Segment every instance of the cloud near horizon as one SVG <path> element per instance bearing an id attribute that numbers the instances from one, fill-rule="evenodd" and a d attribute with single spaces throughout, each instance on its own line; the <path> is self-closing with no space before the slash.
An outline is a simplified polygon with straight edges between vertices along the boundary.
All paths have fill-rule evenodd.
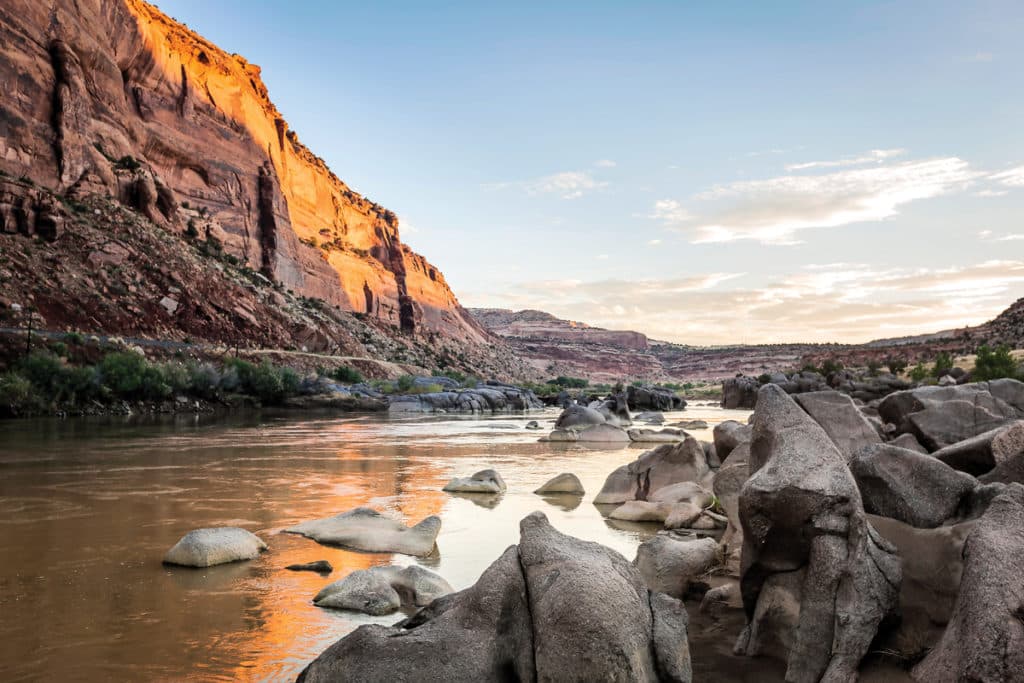
<path id="1" fill-rule="evenodd" d="M 947 157 L 891 163 L 885 161 L 903 150 L 876 150 L 867 156 L 833 162 L 811 162 L 790 167 L 804 169 L 875 163 L 865 168 L 850 168 L 816 175 L 798 173 L 760 180 L 740 181 L 716 186 L 692 196 L 692 204 L 707 208 L 692 216 L 690 209 L 677 200 L 665 199 L 657 201 L 651 217 L 661 220 L 667 227 L 687 233 L 693 243 L 720 243 L 751 239 L 766 244 L 784 245 L 801 243 L 797 233 L 806 229 L 838 227 L 854 223 L 881 221 L 897 215 L 901 207 L 912 202 L 960 191 L 985 174 L 971 169 L 967 162 L 957 157 Z M 996 178 L 1007 185 L 1015 181 L 1015 168 Z"/>
<path id="2" fill-rule="evenodd" d="M 544 310 L 562 318 L 580 320 L 596 326 L 643 332 L 652 338 L 694 345 L 713 345 L 794 342 L 864 342 L 880 338 L 933 332 L 985 322 L 1001 312 L 1015 299 L 1024 295 L 1024 261 L 988 261 L 965 267 L 911 269 L 898 267 L 880 268 L 862 264 L 833 263 L 807 266 L 796 273 L 777 277 L 760 287 L 742 283 L 748 277 L 743 273 L 716 273 L 660 280 L 567 280 L 526 283 L 497 294 L 467 294 L 462 297 L 466 305 Z"/>

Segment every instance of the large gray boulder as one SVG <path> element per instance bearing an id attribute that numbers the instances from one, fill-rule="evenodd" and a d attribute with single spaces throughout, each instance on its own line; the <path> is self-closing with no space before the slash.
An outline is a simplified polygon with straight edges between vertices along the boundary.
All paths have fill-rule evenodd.
<path id="1" fill-rule="evenodd" d="M 935 458 L 958 470 L 977 476 L 986 474 L 1005 462 L 1024 454 L 1024 420 L 1020 420 L 945 447 L 933 453 Z"/>
<path id="2" fill-rule="evenodd" d="M 750 426 L 733 420 L 727 420 L 715 425 L 713 432 L 713 438 L 716 454 L 720 461 L 724 462 L 734 448 L 741 443 L 749 442 L 752 437 L 752 431 Z"/>
<path id="3" fill-rule="evenodd" d="M 822 428 L 848 460 L 856 453 L 866 446 L 882 442 L 879 434 L 853 402 L 850 397 L 835 391 L 820 391 L 795 395 L 795 400 Z"/>
<path id="4" fill-rule="evenodd" d="M 739 516 L 739 495 L 742 487 L 749 477 L 749 465 L 750 443 L 745 441 L 732 450 L 729 456 L 716 472 L 712 485 L 713 491 L 726 515 L 728 520 L 726 528 L 719 542 L 725 568 L 731 576 L 739 576 L 740 572 L 743 538 L 742 527 Z"/>
<path id="5" fill-rule="evenodd" d="M 683 442 L 676 444 L 665 444 L 643 454 L 636 460 L 618 468 L 610 474 L 601 490 L 594 499 L 594 504 L 619 504 L 632 500 L 647 500 L 652 493 L 665 486 L 688 481 L 699 481 L 709 470 L 701 444 L 692 437 L 687 437 Z"/>
<path id="6" fill-rule="evenodd" d="M 405 681 L 479 681 L 502 680 L 535 681 L 691 681 L 685 607 L 677 599 L 647 590 L 638 571 L 621 555 L 600 545 L 569 537 L 552 528 L 542 513 L 533 513 L 520 522 L 521 543 L 508 549 L 469 589 L 438 599 L 411 618 L 393 627 L 365 624 L 323 652 L 300 675 L 298 681 L 314 683 L 343 680 L 400 682 Z"/>
<path id="7" fill-rule="evenodd" d="M 752 474 L 740 491 L 739 511 L 744 537 L 741 589 L 748 623 L 736 644 L 736 654 L 753 655 L 764 654 L 784 657 L 787 663 L 786 679 L 795 683 L 855 680 L 858 666 L 883 620 L 897 613 L 901 568 L 894 550 L 867 522 L 856 483 L 846 466 L 846 459 L 821 427 L 778 386 L 769 384 L 760 390 L 754 421 L 749 465 Z"/>
<path id="8" fill-rule="evenodd" d="M 598 424 L 580 427 L 573 427 L 566 429 L 556 428 L 547 436 L 540 441 L 559 442 L 606 443 L 615 443 L 626 444 L 631 440 L 626 430 L 621 427 L 606 423 Z"/>
<path id="9" fill-rule="evenodd" d="M 441 519 L 436 516 L 429 516 L 414 526 L 408 527 L 401 522 L 386 516 L 372 509 L 360 507 L 335 516 L 304 522 L 289 528 L 285 532 L 302 535 L 327 545 L 334 545 L 369 552 L 394 552 L 417 556 L 424 556 L 433 553 L 436 539 L 441 527 Z"/>
<path id="10" fill-rule="evenodd" d="M 995 499 L 967 537 L 963 551 L 964 567 L 957 600 L 948 625 L 940 641 L 912 671 L 915 680 L 936 683 L 971 681 L 1021 681 L 1024 675 L 1024 574 L 1021 570 L 1021 559 L 1024 555 L 1024 487 L 1013 483 Z"/>
<path id="11" fill-rule="evenodd" d="M 453 478 L 442 489 L 447 492 L 494 494 L 504 493 L 508 487 L 498 472 L 492 469 L 487 469 L 475 473 L 469 477 Z"/>
<path id="12" fill-rule="evenodd" d="M 1024 384 L 1014 380 L 998 380 L 991 382 L 981 382 L 943 387 L 931 386 L 896 392 L 888 396 L 879 403 L 878 410 L 884 420 L 895 425 L 899 433 L 913 433 L 920 443 L 932 452 L 1005 425 L 1015 420 L 1024 419 L 1024 410 L 1020 404 L 1020 397 L 1024 392 Z"/>
<path id="13" fill-rule="evenodd" d="M 340 580 L 327 585 L 313 599 L 314 604 L 319 607 L 358 611 L 373 615 L 391 614 L 402 607 L 423 607 L 440 597 L 452 592 L 451 586 L 440 576 L 416 565 L 405 567 L 381 566 L 363 570 L 357 570 Z"/>
<path id="14" fill-rule="evenodd" d="M 717 542 L 710 538 L 684 538 L 672 533 L 661 532 L 639 545 L 634 563 L 649 589 L 682 599 L 692 581 L 710 571 L 717 563 Z"/>
<path id="15" fill-rule="evenodd" d="M 955 470 L 931 456 L 885 444 L 878 444 L 864 449 L 850 461 L 849 466 L 860 491 L 864 509 L 869 513 L 899 520 L 915 527 L 924 528 L 936 527 L 956 516 L 965 500 L 978 486 L 978 481 L 971 476 Z"/>
<path id="16" fill-rule="evenodd" d="M 249 531 L 236 527 L 218 527 L 192 530 L 182 537 L 166 554 L 162 562 L 169 564 L 202 568 L 221 564 L 254 559 L 267 549 L 267 545 L 260 539 Z"/>

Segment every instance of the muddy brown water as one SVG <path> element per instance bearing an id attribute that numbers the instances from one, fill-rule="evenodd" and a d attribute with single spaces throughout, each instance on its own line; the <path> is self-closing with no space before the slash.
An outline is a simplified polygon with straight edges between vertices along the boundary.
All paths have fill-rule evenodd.
<path id="1" fill-rule="evenodd" d="M 362 623 L 392 623 L 402 616 L 373 617 L 313 607 L 310 599 L 320 588 L 352 571 L 376 565 L 419 563 L 445 577 L 457 590 L 469 586 L 504 549 L 518 540 L 518 520 L 534 510 L 542 510 L 560 531 L 607 545 L 632 560 L 639 542 L 656 531 L 656 526 L 611 523 L 590 502 L 611 470 L 639 455 L 644 449 L 537 443 L 538 433 L 523 429 L 529 418 L 551 424 L 554 412 L 526 416 L 389 418 L 380 416 L 304 417 L 268 414 L 216 418 L 176 417 L 157 421 L 117 418 L 0 422 L 0 681 L 195 680 L 292 680 L 317 653 Z M 443 519 L 435 556 L 419 559 L 401 555 L 350 552 L 279 531 L 292 524 L 341 512 L 364 504 L 415 522 L 434 513 Z M 696 680 L 781 680 L 783 669 L 771 660 L 736 658 L 730 653 L 742 616 L 712 622 L 695 613 L 690 641 Z M 161 556 L 190 528 L 239 525 L 261 535 L 271 549 L 257 560 L 204 569 L 163 567 Z M 496 501 L 441 492 L 448 479 L 490 467 L 500 471 L 510 490 Z M 538 497 L 530 492 L 550 477 L 567 470 L 578 474 L 588 492 L 581 500 Z M 694 405 L 674 419 L 746 419 L 748 413 Z M 327 559 L 336 567 L 330 577 L 284 570 L 285 565 Z"/>

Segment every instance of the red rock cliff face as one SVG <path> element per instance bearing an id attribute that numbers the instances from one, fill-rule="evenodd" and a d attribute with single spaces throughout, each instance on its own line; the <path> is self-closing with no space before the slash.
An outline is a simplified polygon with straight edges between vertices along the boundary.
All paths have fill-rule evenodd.
<path id="1" fill-rule="evenodd" d="M 258 67 L 225 52 L 141 0 L 3 0 L 0 9 L 0 170 L 67 194 L 98 192 L 116 196 L 171 231 L 185 232 L 190 222 L 223 242 L 225 250 L 301 294 L 323 299 L 348 311 L 368 314 L 412 331 L 437 331 L 473 342 L 487 340 L 487 333 L 464 312 L 438 270 L 401 243 L 396 215 L 351 190 L 299 141 L 270 100 Z"/>

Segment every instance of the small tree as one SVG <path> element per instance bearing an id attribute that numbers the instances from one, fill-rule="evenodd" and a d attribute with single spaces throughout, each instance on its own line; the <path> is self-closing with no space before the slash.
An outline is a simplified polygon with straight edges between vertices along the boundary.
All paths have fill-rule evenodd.
<path id="1" fill-rule="evenodd" d="M 885 364 L 889 370 L 894 375 L 898 375 L 904 372 L 908 365 L 907 361 L 905 359 L 897 357 L 891 357 L 886 359 Z"/>
<path id="2" fill-rule="evenodd" d="M 1011 354 L 1009 346 L 1001 345 L 994 350 L 984 344 L 978 350 L 975 366 L 972 372 L 972 379 L 976 381 L 984 381 L 1003 378 L 1014 378 L 1019 375 L 1020 369 Z"/>
<path id="3" fill-rule="evenodd" d="M 867 362 L 867 366 L 868 372 L 870 376 L 877 376 L 881 365 L 879 361 L 872 359 Z"/>
<path id="4" fill-rule="evenodd" d="M 941 377 L 949 372 L 953 367 L 953 357 L 947 352 L 941 352 L 936 356 L 932 370 L 932 375 L 935 377 Z"/>

